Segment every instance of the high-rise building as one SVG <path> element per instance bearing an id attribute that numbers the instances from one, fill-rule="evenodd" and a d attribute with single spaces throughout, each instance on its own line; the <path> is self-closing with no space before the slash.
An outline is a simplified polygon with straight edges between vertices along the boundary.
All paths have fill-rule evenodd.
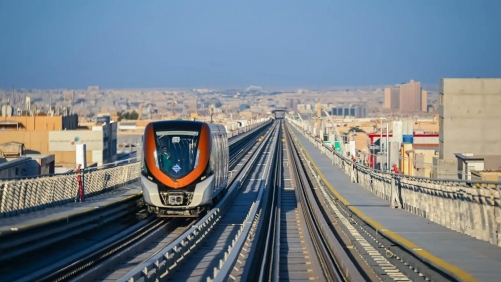
<path id="1" fill-rule="evenodd" d="M 389 109 L 395 109 L 399 108 L 400 104 L 400 89 L 397 87 L 388 87 L 384 89 L 384 108 Z"/>
<path id="2" fill-rule="evenodd" d="M 427 111 L 428 105 L 427 100 L 428 92 L 426 90 L 422 90 L 421 95 L 421 111 L 423 112 L 427 112 L 428 110 Z"/>
<path id="3" fill-rule="evenodd" d="M 440 80 L 439 105 L 439 136 L 440 151 L 439 155 L 440 159 L 455 159 L 455 153 L 468 153 L 484 155 L 501 155 L 501 111 L 498 109 L 501 104 L 501 78 L 471 79 L 452 79 L 448 78 Z"/>
<path id="4" fill-rule="evenodd" d="M 289 111 L 292 111 L 297 112 L 298 108 L 298 105 L 299 103 L 297 99 L 287 99 L 287 101 L 286 106 Z"/>
<path id="5" fill-rule="evenodd" d="M 331 113 L 332 115 L 337 116 L 348 117 L 361 118 L 365 118 L 367 115 L 366 110 L 366 106 L 362 104 L 360 105 L 354 105 L 340 106 L 332 108 Z"/>
<path id="6" fill-rule="evenodd" d="M 501 101 L 501 78 L 481 79 L 440 79 L 439 98 L 439 157 L 433 160 L 434 169 L 432 177 L 458 179 L 458 162 L 455 154 L 476 155 L 501 155 L 501 112 L 499 108 Z"/>
<path id="7" fill-rule="evenodd" d="M 422 105 L 422 99 L 421 95 L 422 93 L 421 83 L 412 80 L 408 83 L 400 85 L 400 94 L 399 107 L 401 113 L 408 113 L 421 112 L 422 108 L 421 103 Z"/>

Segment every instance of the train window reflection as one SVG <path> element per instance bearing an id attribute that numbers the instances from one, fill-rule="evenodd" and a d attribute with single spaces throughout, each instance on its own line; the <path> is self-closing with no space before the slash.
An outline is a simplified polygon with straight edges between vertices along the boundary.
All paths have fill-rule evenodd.
<path id="1" fill-rule="evenodd" d="M 159 167 L 165 174 L 175 179 L 183 177 L 197 167 L 199 155 L 200 153 L 198 147 L 199 132 L 195 131 L 172 131 L 165 130 L 156 132 L 157 142 L 157 155 Z"/>

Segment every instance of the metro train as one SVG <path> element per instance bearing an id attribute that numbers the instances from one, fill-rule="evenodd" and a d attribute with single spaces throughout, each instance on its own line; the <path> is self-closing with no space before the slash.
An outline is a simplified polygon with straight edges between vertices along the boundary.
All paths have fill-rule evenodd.
<path id="1" fill-rule="evenodd" d="M 170 120 L 149 123 L 145 129 L 143 137 L 143 152 L 141 160 L 141 181 L 144 201 L 150 212 L 154 212 L 160 217 L 196 217 L 209 210 L 221 198 L 225 191 L 228 183 L 229 148 L 226 130 L 223 125 L 194 121 Z"/>

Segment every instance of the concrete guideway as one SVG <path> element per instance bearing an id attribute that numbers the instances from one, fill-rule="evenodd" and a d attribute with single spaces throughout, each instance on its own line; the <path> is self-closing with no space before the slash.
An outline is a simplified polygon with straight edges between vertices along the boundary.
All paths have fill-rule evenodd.
<path id="1" fill-rule="evenodd" d="M 69 203 L 65 205 L 49 208 L 42 211 L 37 211 L 30 213 L 22 214 L 18 216 L 14 217 L 0 219 L 0 237 L 10 234 L 26 231 L 33 228 L 39 227 L 44 225 L 62 220 L 68 222 L 70 222 L 73 218 L 95 210 L 105 208 L 113 204 L 117 204 L 142 195 L 141 188 L 138 180 L 136 182 L 118 189 L 89 198 L 86 202 L 79 202 Z"/>
<path id="2" fill-rule="evenodd" d="M 140 184 L 138 181 L 125 187 L 90 198 L 85 202 L 70 203 L 62 206 L 54 207 L 39 211 L 0 220 L 0 260 L 2 263 L 12 259 L 17 259 L 27 254 L 58 243 L 78 235 L 101 227 L 123 218 L 138 210 L 142 201 Z"/>
<path id="3" fill-rule="evenodd" d="M 360 219 L 362 224 L 368 225 L 373 229 L 377 230 L 377 234 L 391 243 L 397 244 L 413 256 L 442 270 L 456 279 L 464 281 L 497 281 L 501 273 L 501 248 L 450 229 L 401 209 L 391 209 L 388 201 L 382 199 L 359 185 L 352 182 L 349 175 L 336 166 L 332 165 L 332 160 L 324 154 L 294 127 L 290 126 L 297 139 L 303 147 L 308 158 L 322 180 L 343 206 L 347 207 L 347 211 Z M 399 259 L 409 259 L 408 255 Z M 421 271 L 426 272 L 426 268 Z"/>

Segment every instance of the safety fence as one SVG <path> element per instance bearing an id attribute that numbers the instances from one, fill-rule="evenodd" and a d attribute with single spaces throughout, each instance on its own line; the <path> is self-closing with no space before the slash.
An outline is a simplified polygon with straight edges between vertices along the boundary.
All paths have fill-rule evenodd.
<path id="1" fill-rule="evenodd" d="M 32 179 L 27 179 L 13 180 L 0 182 L 0 217 L 8 217 L 27 212 L 43 209 L 52 206 L 60 205 L 69 202 L 73 202 L 79 199 L 79 188 L 81 187 L 85 193 L 85 198 L 90 196 L 112 190 L 117 187 L 125 185 L 138 180 L 140 171 L 140 162 L 135 162 L 129 164 L 121 165 L 109 168 L 95 170 L 76 172 L 63 175 L 56 175 L 49 177 L 43 177 Z"/>
<path id="2" fill-rule="evenodd" d="M 80 171 L 77 170 L 66 173 L 40 176 L 36 177 L 15 179 L 6 179 L 0 180 L 0 218 L 5 217 L 9 217 L 71 202 L 80 201 L 87 197 L 106 192 L 139 180 L 140 174 L 140 161 L 136 158 L 131 158 L 104 165 L 99 167 L 90 167 Z M 237 135 L 231 138 L 230 144 L 238 142 L 244 138 L 255 129 L 271 121 L 267 121 L 250 125 L 246 127 Z"/>
<path id="3" fill-rule="evenodd" d="M 453 230 L 460 232 L 481 240 L 487 241 L 494 245 L 501 246 L 501 199 L 500 194 L 501 182 L 453 180 L 449 179 L 434 179 L 422 177 L 417 177 L 374 170 L 356 163 L 352 160 L 343 156 L 323 143 L 320 139 L 310 135 L 292 121 L 288 124 L 293 124 L 300 132 L 337 166 L 350 176 L 351 182 L 356 183 L 383 199 L 387 200 L 391 208 L 401 208 Z"/>

